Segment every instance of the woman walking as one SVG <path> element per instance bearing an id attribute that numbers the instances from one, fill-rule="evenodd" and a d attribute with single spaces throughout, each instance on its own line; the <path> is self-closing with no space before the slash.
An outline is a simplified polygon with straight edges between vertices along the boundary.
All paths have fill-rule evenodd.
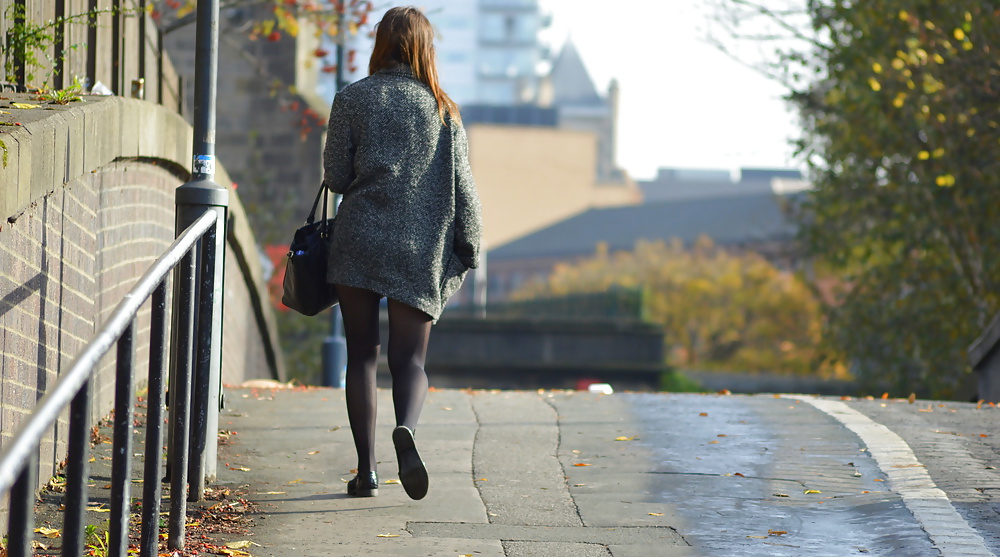
<path id="1" fill-rule="evenodd" d="M 438 319 L 448 298 L 458 290 L 468 269 L 478 266 L 481 225 L 480 206 L 468 161 L 467 140 L 456 105 L 440 88 L 436 71 L 432 27 L 426 17 L 415 7 L 391 8 L 378 24 L 367 77 L 340 90 L 333 103 L 324 157 L 325 183 L 332 191 L 343 194 L 331 243 L 328 281 L 336 286 L 344 322 L 347 347 L 346 397 L 349 419 L 358 456 L 357 475 L 347 484 L 350 496 L 376 496 L 378 485 L 374 445 L 376 414 L 376 362 L 379 352 L 379 306 L 381 298 L 387 298 L 389 320 L 388 357 L 396 422 L 392 435 L 401 481 L 408 496 L 421 500 L 428 489 L 427 472 L 414 444 L 414 431 L 429 387 L 424 362 L 432 323 Z"/>

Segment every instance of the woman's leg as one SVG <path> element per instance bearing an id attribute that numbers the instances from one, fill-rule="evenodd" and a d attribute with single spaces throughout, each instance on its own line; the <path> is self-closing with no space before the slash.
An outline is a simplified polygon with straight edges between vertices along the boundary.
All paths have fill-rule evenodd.
<path id="1" fill-rule="evenodd" d="M 364 478 L 366 473 L 376 471 L 375 449 L 374 444 L 377 405 L 376 378 L 377 359 L 379 352 L 379 294 L 363 289 L 337 285 L 347 344 L 346 399 L 349 420 L 358 456 L 358 474 Z"/>
<path id="2" fill-rule="evenodd" d="M 389 298 L 388 303 L 389 322 L 388 363 L 393 380 L 392 393 L 397 426 L 403 425 L 414 432 L 428 389 L 428 379 L 424 369 L 427 347 L 433 318 L 422 311 Z"/>

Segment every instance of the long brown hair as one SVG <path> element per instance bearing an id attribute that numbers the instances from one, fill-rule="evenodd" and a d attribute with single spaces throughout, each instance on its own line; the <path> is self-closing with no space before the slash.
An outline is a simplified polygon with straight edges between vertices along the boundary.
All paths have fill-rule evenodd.
<path id="1" fill-rule="evenodd" d="M 369 65 L 369 75 L 401 63 L 409 65 L 413 71 L 414 77 L 428 86 L 436 99 L 441 120 L 445 123 L 445 111 L 455 120 L 460 120 L 458 105 L 440 88 L 435 62 L 434 31 L 428 19 L 418 8 L 411 6 L 390 8 L 377 25 L 375 42 Z"/>

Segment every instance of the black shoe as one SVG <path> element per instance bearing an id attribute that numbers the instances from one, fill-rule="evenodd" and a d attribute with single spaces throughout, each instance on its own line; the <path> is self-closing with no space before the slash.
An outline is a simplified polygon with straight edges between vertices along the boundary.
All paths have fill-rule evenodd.
<path id="1" fill-rule="evenodd" d="M 413 432 L 405 426 L 398 426 L 393 430 L 392 437 L 399 466 L 399 478 L 408 496 L 412 499 L 417 500 L 421 499 L 426 495 L 428 488 L 428 478 L 426 469 L 415 447 Z"/>
<path id="2" fill-rule="evenodd" d="M 347 489 L 348 495 L 359 497 L 373 497 L 378 495 L 378 480 L 377 473 L 373 471 L 365 477 L 360 473 L 348 482 Z"/>

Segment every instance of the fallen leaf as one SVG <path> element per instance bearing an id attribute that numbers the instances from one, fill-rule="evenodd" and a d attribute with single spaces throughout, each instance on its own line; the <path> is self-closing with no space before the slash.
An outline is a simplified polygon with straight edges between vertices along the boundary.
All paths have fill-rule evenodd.
<path id="1" fill-rule="evenodd" d="M 773 398 L 777 399 L 782 397 L 781 396 L 781 395 L 777 393 L 775 393 L 774 395 L 773 393 Z"/>
<path id="2" fill-rule="evenodd" d="M 442 411 L 443 410 L 449 411 L 453 409 L 450 407 L 441 407 Z"/>
<path id="3" fill-rule="evenodd" d="M 880 482 L 884 482 L 886 480 L 877 478 L 872 481 Z"/>
<path id="4" fill-rule="evenodd" d="M 867 490 L 866 490 L 865 490 L 860 493 L 865 494 L 867 494 L 871 492 Z"/>
<path id="5" fill-rule="evenodd" d="M 981 438 L 985 438 L 990 436 L 987 434 L 981 434 L 979 435 Z"/>
<path id="6" fill-rule="evenodd" d="M 707 443 L 708 444 L 718 444 L 719 442 L 718 440 L 714 440 Z"/>
<path id="7" fill-rule="evenodd" d="M 251 557 L 251 554 L 237 549 L 225 548 L 219 548 L 216 550 L 216 554 L 223 555 L 227 555 L 233 557 Z"/>
<path id="8" fill-rule="evenodd" d="M 401 483 L 400 480 L 396 479 L 388 479 L 383 482 L 385 484 L 399 484 Z"/>
<path id="9" fill-rule="evenodd" d="M 708 415 L 708 413 L 706 412 L 703 412 L 699 413 L 699 416 L 703 417 L 707 417 Z"/>
<path id="10" fill-rule="evenodd" d="M 573 484 L 573 487 L 583 487 L 587 485 L 585 484 L 580 483 L 576 484 Z"/>
<path id="11" fill-rule="evenodd" d="M 751 535 L 747 535 L 746 537 L 748 538 L 757 539 L 767 539 L 767 536 Z"/>
<path id="12" fill-rule="evenodd" d="M 727 435 L 725 434 L 719 434 L 716 436 L 721 438 L 723 437 L 727 437 Z"/>
<path id="13" fill-rule="evenodd" d="M 778 497 L 789 497 L 789 495 L 784 493 L 774 493 L 773 496 Z"/>
<path id="14" fill-rule="evenodd" d="M 12 113 L 0 110 L 0 115 L 8 115 Z"/>
<path id="15" fill-rule="evenodd" d="M 34 532 L 42 534 L 45 538 L 57 538 L 61 536 L 61 530 L 54 528 L 40 527 L 34 529 Z"/>
<path id="16" fill-rule="evenodd" d="M 289 485 L 294 484 L 304 483 L 302 479 L 296 479 L 288 482 Z"/>
<path id="17" fill-rule="evenodd" d="M 248 468 L 243 466 L 238 466 L 234 467 L 229 467 L 230 470 L 248 472 L 252 470 Z"/>
<path id="18" fill-rule="evenodd" d="M 788 533 L 787 531 L 769 529 L 768 532 L 769 535 L 778 536 L 784 535 Z"/>
<path id="19" fill-rule="evenodd" d="M 649 512 L 648 515 L 653 516 L 663 516 L 664 513 L 661 513 Z"/>
<path id="20" fill-rule="evenodd" d="M 315 450 L 317 451 L 312 451 L 307 453 L 307 455 L 314 455 L 319 453 L 321 451 Z"/>
<path id="21" fill-rule="evenodd" d="M 397 534 L 378 534 L 377 537 L 384 538 L 393 538 L 398 537 L 401 535 Z"/>
<path id="22" fill-rule="evenodd" d="M 270 491 L 266 492 L 258 492 L 255 494 L 262 495 L 269 495 L 286 494 L 286 492 L 282 491 Z"/>
<path id="23" fill-rule="evenodd" d="M 732 394 L 730 390 L 726 389 L 722 389 L 717 392 L 718 395 L 730 395 Z"/>
<path id="24" fill-rule="evenodd" d="M 11 107 L 19 109 L 30 109 L 39 108 L 39 105 L 37 105 L 26 103 L 11 103 Z"/>
<path id="25" fill-rule="evenodd" d="M 579 466 L 577 467 L 584 466 L 591 466 L 591 464 L 589 463 L 575 463 L 574 466 Z"/>
<path id="26" fill-rule="evenodd" d="M 909 404 L 914 404 L 916 400 L 916 395 L 915 393 L 911 393 L 907 399 Z"/>
<path id="27" fill-rule="evenodd" d="M 229 542 L 225 544 L 226 547 L 232 549 L 241 549 L 250 547 L 255 544 L 248 540 L 240 540 L 242 541 Z"/>
<path id="28" fill-rule="evenodd" d="M 620 436 L 615 439 L 615 441 L 631 441 L 636 439 L 636 436 L 627 437 L 625 436 Z"/>
<path id="29" fill-rule="evenodd" d="M 487 478 L 478 478 L 480 479 L 476 480 L 477 481 L 488 481 Z"/>
<path id="30" fill-rule="evenodd" d="M 805 494 L 818 494 L 822 493 L 820 490 L 810 489 L 804 491 Z"/>
<path id="31" fill-rule="evenodd" d="M 741 477 L 745 477 L 745 475 L 741 473 L 738 472 L 733 474 L 735 476 Z"/>
<path id="32" fill-rule="evenodd" d="M 882 399 L 884 400 L 889 398 L 889 394 L 888 392 L 884 392 L 881 396 Z"/>
<path id="33" fill-rule="evenodd" d="M 852 400 L 852 397 L 847 395 L 840 396 L 842 401 L 848 401 Z"/>

